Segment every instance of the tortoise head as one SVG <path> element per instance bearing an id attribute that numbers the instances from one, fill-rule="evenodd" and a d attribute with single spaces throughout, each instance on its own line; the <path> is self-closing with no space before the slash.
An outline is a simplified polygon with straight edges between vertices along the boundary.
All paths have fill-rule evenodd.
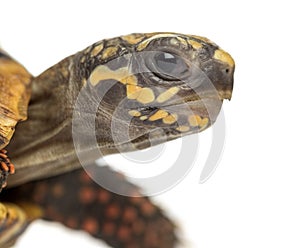
<path id="1" fill-rule="evenodd" d="M 78 67 L 82 80 L 83 85 L 77 103 L 78 117 L 85 122 L 90 118 L 90 124 L 78 123 L 76 131 L 84 134 L 87 138 L 95 134 L 98 145 L 104 154 L 114 153 L 118 150 L 127 151 L 141 149 L 186 135 L 202 131 L 214 123 L 221 108 L 223 99 L 230 99 L 233 87 L 234 62 L 231 56 L 209 40 L 202 37 L 172 33 L 152 33 L 150 34 L 133 34 L 99 42 L 93 45 L 77 55 Z M 93 125 L 92 132 L 88 136 L 87 129 Z"/>
<path id="2" fill-rule="evenodd" d="M 27 120 L 19 124 L 8 148 L 19 174 L 10 181 L 10 185 L 16 185 L 31 180 L 61 173 L 80 165 L 77 161 L 88 163 L 103 155 L 146 148 L 170 140 L 201 131 L 213 124 L 217 117 L 224 99 L 231 99 L 233 84 L 234 62 L 230 55 L 206 38 L 196 36 L 170 33 L 154 33 L 150 34 L 134 34 L 100 41 L 80 52 L 63 60 L 32 80 L 32 91 Z"/>

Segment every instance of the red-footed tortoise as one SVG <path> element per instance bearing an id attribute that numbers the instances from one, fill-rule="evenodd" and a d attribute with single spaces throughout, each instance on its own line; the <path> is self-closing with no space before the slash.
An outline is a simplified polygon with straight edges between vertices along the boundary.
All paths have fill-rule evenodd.
<path id="1" fill-rule="evenodd" d="M 3 187 L 9 185 L 0 193 L 0 247 L 10 247 L 32 221 L 37 218 L 60 222 L 70 228 L 83 230 L 115 247 L 163 248 L 174 247 L 178 241 L 175 232 L 175 224 L 165 216 L 160 208 L 152 204 L 148 197 L 136 197 L 142 196 L 137 187 L 127 182 L 125 178 L 105 167 L 102 171 L 107 180 L 135 195 L 130 197 L 113 193 L 95 183 L 81 167 L 82 164 L 92 164 L 96 157 L 91 151 L 101 150 L 102 156 L 125 151 L 133 151 L 204 130 L 214 122 L 220 110 L 223 99 L 230 99 L 233 87 L 234 62 L 230 55 L 206 38 L 197 36 L 172 33 L 152 33 L 148 34 L 133 34 L 100 41 L 72 56 L 68 57 L 36 77 L 32 77 L 25 69 L 2 50 L 0 50 L 0 150 L 0 182 Z M 96 142 L 94 147 L 76 146 L 73 141 L 72 122 L 78 97 L 84 91 L 86 95 L 78 118 L 83 120 L 83 124 L 76 127 L 83 140 L 89 140 L 92 133 Z M 84 124 L 84 119 L 94 117 L 94 132 L 88 132 L 91 126 Z M 159 128 L 164 131 L 164 139 L 155 131 Z M 84 154 L 79 161 L 77 154 L 82 150 Z M 6 150 L 9 150 L 11 160 L 7 157 Z M 16 132 L 13 136 L 16 123 L 25 120 L 16 126 Z M 128 132 L 128 136 L 122 131 L 124 127 Z M 96 110 L 89 107 L 93 105 L 97 106 Z M 191 111 L 186 111 L 184 107 L 188 106 Z"/>

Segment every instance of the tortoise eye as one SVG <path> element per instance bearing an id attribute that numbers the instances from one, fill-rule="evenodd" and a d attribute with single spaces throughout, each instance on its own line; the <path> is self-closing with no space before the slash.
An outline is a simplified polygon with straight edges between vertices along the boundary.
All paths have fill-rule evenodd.
<path id="1" fill-rule="evenodd" d="M 176 55 L 174 55 L 170 53 L 164 52 L 159 52 L 161 51 L 153 53 L 153 54 L 150 59 L 148 59 L 146 63 L 148 68 L 157 76 L 165 80 L 174 81 L 178 81 L 182 79 L 186 76 L 189 71 L 189 68 L 184 59 Z"/>

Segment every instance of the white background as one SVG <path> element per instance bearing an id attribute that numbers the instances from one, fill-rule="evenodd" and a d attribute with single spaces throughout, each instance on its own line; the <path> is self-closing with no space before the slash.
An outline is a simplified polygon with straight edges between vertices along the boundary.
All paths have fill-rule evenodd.
<path id="1" fill-rule="evenodd" d="M 206 36 L 220 45 L 232 55 L 236 62 L 235 85 L 232 101 L 224 103 L 227 135 L 223 155 L 216 172 L 205 184 L 198 184 L 200 173 L 206 159 L 200 154 L 194 168 L 186 179 L 171 190 L 154 199 L 179 223 L 184 236 L 184 247 L 201 247 L 206 248 L 229 247 L 233 248 L 248 247 L 300 247 L 300 180 L 299 145 L 300 141 L 299 92 L 300 39 L 299 34 L 299 8 L 296 1 L 119 1 L 28 1 L 0 1 L 0 42 L 3 47 L 26 66 L 35 75 L 67 56 L 86 47 L 97 40 L 134 32 L 171 31 Z M 87 237 L 71 233 L 65 234 L 54 226 L 46 226 L 39 222 L 31 227 L 15 247 L 55 247 L 67 244 L 71 247 L 107 247 L 96 242 L 87 243 Z M 210 143 L 205 141 L 206 134 L 202 133 L 198 136 L 204 140 L 203 146 L 209 147 Z"/>

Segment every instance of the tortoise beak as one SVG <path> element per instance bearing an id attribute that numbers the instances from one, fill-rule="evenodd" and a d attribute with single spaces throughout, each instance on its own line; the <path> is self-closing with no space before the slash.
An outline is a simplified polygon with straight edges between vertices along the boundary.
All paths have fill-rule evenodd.
<path id="1" fill-rule="evenodd" d="M 220 90 L 219 95 L 221 99 L 226 99 L 230 101 L 232 96 L 232 90 L 223 90 L 225 91 L 221 91 Z"/>
<path id="2" fill-rule="evenodd" d="M 215 52 L 213 57 L 214 65 L 215 70 L 213 75 L 209 75 L 209 76 L 215 84 L 216 89 L 218 90 L 219 96 L 221 100 L 226 99 L 230 100 L 232 96 L 233 85 L 234 83 L 234 79 L 235 63 L 233 59 L 228 53 L 221 49 L 217 49 Z"/>

